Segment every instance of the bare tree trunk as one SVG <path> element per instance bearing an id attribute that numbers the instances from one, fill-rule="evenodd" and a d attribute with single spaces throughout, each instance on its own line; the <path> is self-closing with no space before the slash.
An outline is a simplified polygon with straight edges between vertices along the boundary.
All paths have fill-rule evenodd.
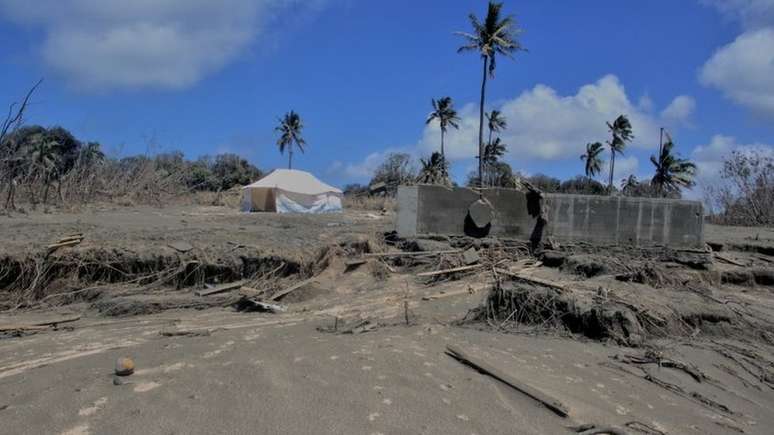
<path id="1" fill-rule="evenodd" d="M 479 166 L 478 170 L 479 180 L 479 187 L 483 188 L 484 184 L 483 175 L 483 163 L 484 165 L 483 156 L 484 152 L 483 139 L 484 114 L 485 96 L 485 92 L 487 79 L 488 57 L 484 55 L 483 70 L 483 74 L 480 99 L 480 114 L 479 137 Z"/>
<path id="2" fill-rule="evenodd" d="M 613 189 L 614 170 L 615 162 L 615 152 L 612 148 L 611 151 L 610 172 L 609 180 L 609 184 L 608 188 L 609 190 L 609 194 L 612 195 Z"/>

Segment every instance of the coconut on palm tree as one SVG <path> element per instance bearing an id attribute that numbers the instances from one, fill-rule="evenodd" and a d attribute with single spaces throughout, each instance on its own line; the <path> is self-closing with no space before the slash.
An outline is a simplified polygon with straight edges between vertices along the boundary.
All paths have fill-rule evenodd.
<path id="1" fill-rule="evenodd" d="M 586 146 L 586 152 L 580 156 L 580 159 L 585 162 L 585 174 L 588 179 L 591 179 L 601 171 L 602 162 L 600 156 L 604 147 L 599 141 L 594 143 L 588 143 Z"/>
<path id="2" fill-rule="evenodd" d="M 612 135 L 612 139 L 607 143 L 611 150 L 609 185 L 608 187 L 611 194 L 613 190 L 613 185 L 615 162 L 615 158 L 616 154 L 623 154 L 626 146 L 633 138 L 632 127 L 630 122 L 625 115 L 621 115 L 614 120 L 612 124 L 608 121 L 607 125 Z"/>
<path id="3" fill-rule="evenodd" d="M 652 185 L 658 189 L 659 194 L 663 196 L 669 193 L 679 191 L 680 188 L 689 188 L 695 185 L 694 177 L 696 172 L 696 166 L 693 162 L 682 158 L 672 153 L 674 145 L 670 139 L 662 147 L 660 155 L 657 157 L 652 155 L 650 159 L 657 171 L 651 181 Z"/>
<path id="4" fill-rule="evenodd" d="M 502 3 L 489 1 L 487 15 L 482 23 L 472 12 L 469 17 L 473 33 L 456 32 L 466 39 L 466 44 L 459 48 L 457 52 L 474 51 L 479 54 L 483 62 L 483 73 L 480 100 L 479 133 L 479 179 L 482 184 L 484 144 L 483 137 L 485 96 L 486 90 L 487 76 L 493 78 L 496 65 L 496 55 L 498 54 L 510 57 L 517 51 L 524 50 L 518 39 L 521 30 L 512 16 L 501 17 Z"/>
<path id="5" fill-rule="evenodd" d="M 441 139 L 440 156 L 445 162 L 444 138 L 449 126 L 459 129 L 458 121 L 460 120 L 454 107 L 452 98 L 447 96 L 448 97 L 443 97 L 438 100 L 432 99 L 433 111 L 427 116 L 426 124 L 429 124 L 435 120 L 438 120 L 441 131 Z"/>
<path id="6" fill-rule="evenodd" d="M 277 143 L 281 154 L 288 150 L 288 169 L 292 169 L 292 157 L 294 144 L 303 154 L 306 143 L 301 135 L 303 128 L 303 123 L 299 115 L 295 112 L 291 110 L 290 112 L 286 113 L 282 119 L 280 119 L 280 125 L 274 129 L 281 133 Z"/>

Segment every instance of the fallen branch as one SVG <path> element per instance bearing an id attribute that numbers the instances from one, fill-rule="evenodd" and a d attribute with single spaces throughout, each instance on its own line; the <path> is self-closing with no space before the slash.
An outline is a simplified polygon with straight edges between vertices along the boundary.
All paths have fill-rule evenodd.
<path id="1" fill-rule="evenodd" d="M 54 328 L 63 323 L 70 323 L 81 319 L 80 314 L 75 316 L 65 317 L 62 318 L 28 323 L 22 324 L 0 325 L 0 332 L 19 330 L 43 330 L 53 326 Z"/>
<path id="2" fill-rule="evenodd" d="M 504 373 L 482 361 L 478 360 L 462 351 L 462 350 L 453 346 L 447 346 L 446 353 L 453 358 L 468 366 L 505 384 L 538 402 L 559 416 L 566 418 L 569 414 L 568 408 L 558 401 L 528 385 L 524 384 L 513 377 Z"/>
<path id="3" fill-rule="evenodd" d="M 540 285 L 549 287 L 563 292 L 567 291 L 567 288 L 563 285 L 554 282 L 539 278 L 526 276 L 521 274 L 508 271 L 500 268 L 495 268 L 496 272 L 506 275 L 514 279 Z"/>
<path id="4" fill-rule="evenodd" d="M 747 265 L 743 264 L 731 259 L 716 253 L 714 253 L 714 257 L 726 263 L 737 266 L 742 267 L 747 267 Z"/>
<path id="5" fill-rule="evenodd" d="M 316 277 L 313 277 L 299 282 L 290 287 L 275 294 L 269 299 L 273 301 L 277 301 L 288 294 L 314 281 Z"/>
<path id="6" fill-rule="evenodd" d="M 441 275 L 458 272 L 467 271 L 479 268 L 484 266 L 481 264 L 475 264 L 477 265 L 463 266 L 454 268 L 435 271 L 429 272 L 425 272 L 417 274 L 416 276 L 421 277 L 427 277 Z"/>
<path id="7" fill-rule="evenodd" d="M 429 251 L 407 252 L 399 252 L 377 253 L 366 253 L 362 255 L 365 257 L 392 257 L 415 256 L 435 255 L 460 253 L 463 251 L 456 249 L 458 250 L 449 250 Z"/>
<path id="8" fill-rule="evenodd" d="M 207 296 L 224 292 L 239 288 L 241 288 L 247 281 L 243 280 L 239 281 L 233 283 L 225 284 L 208 289 L 199 290 L 194 293 L 198 296 Z"/>

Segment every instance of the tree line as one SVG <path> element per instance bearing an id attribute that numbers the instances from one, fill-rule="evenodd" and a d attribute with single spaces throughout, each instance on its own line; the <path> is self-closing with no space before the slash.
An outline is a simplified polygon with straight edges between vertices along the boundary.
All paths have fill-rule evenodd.
<path id="1" fill-rule="evenodd" d="M 182 152 L 177 151 L 157 154 L 153 156 L 141 155 L 122 157 L 108 157 L 99 143 L 81 141 L 65 128 L 57 126 L 47 128 L 39 125 L 23 125 L 5 134 L 0 145 L 0 177 L 3 181 L 0 187 L 4 209 L 9 211 L 16 210 L 19 199 L 35 208 L 39 205 L 85 203 L 101 200 L 112 200 L 125 197 L 129 200 L 145 203 L 161 202 L 165 195 L 178 195 L 198 191 L 220 191 L 250 183 L 262 175 L 258 168 L 236 154 L 220 154 L 213 157 L 203 156 L 193 160 L 186 159 Z"/>

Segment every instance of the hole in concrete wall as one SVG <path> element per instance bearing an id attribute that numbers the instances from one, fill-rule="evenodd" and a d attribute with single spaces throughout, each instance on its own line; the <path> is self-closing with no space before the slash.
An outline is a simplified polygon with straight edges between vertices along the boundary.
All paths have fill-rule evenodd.
<path id="1" fill-rule="evenodd" d="M 491 222 L 483 227 L 478 227 L 474 222 L 469 213 L 465 216 L 464 227 L 464 232 L 466 236 L 477 238 L 482 238 L 488 236 L 492 226 Z"/>

